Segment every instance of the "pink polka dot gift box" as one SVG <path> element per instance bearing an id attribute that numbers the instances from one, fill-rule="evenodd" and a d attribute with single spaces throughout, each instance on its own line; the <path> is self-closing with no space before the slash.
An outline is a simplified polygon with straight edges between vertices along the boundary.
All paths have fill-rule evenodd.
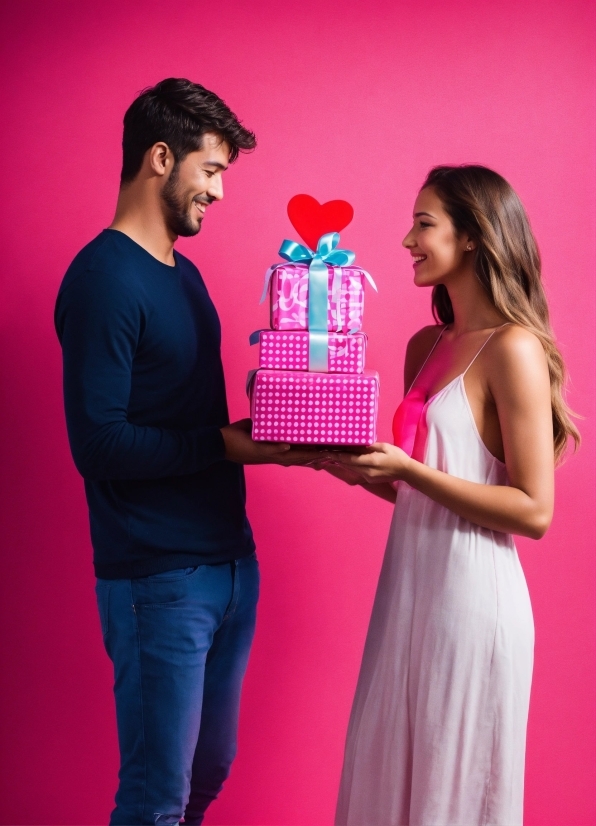
<path id="1" fill-rule="evenodd" d="M 260 340 L 259 367 L 266 369 L 309 371 L 309 331 L 299 331 L 285 332 L 273 330 L 262 330 L 259 335 Z M 363 332 L 350 335 L 329 333 L 327 351 L 327 370 L 331 373 L 362 373 L 364 369 L 367 337 Z"/>
<path id="2" fill-rule="evenodd" d="M 260 369 L 252 373 L 249 382 L 249 391 L 253 424 L 252 436 L 255 441 L 277 441 L 297 444 L 363 446 L 376 442 L 376 425 L 378 412 L 379 378 L 376 372 L 367 370 L 359 374 L 334 374 Z"/>

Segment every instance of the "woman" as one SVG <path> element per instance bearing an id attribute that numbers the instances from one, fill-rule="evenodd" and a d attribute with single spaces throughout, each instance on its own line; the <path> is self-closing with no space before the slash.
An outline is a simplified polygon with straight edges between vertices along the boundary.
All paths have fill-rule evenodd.
<path id="1" fill-rule="evenodd" d="M 440 324 L 423 328 L 410 339 L 405 358 L 405 397 L 394 418 L 394 445 L 378 443 L 361 454 L 325 453 L 327 471 L 396 503 L 348 731 L 336 823 L 357 826 L 512 826 L 522 823 L 525 740 L 533 657 L 534 628 L 528 591 L 511 533 L 539 539 L 548 528 L 552 516 L 554 463 L 563 454 L 568 437 L 580 441 L 562 398 L 564 367 L 550 329 L 537 249 L 523 206 L 509 184 L 495 172 L 481 166 L 437 167 L 430 172 L 415 202 L 413 227 L 402 242 L 412 255 L 415 285 L 433 288 L 432 309 Z"/>

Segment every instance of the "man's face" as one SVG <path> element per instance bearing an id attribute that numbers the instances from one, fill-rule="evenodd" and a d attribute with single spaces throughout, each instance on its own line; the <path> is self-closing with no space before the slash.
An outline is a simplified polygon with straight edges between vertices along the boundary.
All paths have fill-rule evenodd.
<path id="1" fill-rule="evenodd" d="M 229 161 L 229 147 L 218 134 L 206 132 L 203 136 L 203 147 L 199 150 L 190 153 L 179 163 L 174 165 L 161 193 L 166 221 L 171 232 L 177 236 L 195 236 L 200 230 L 206 207 L 214 201 L 223 198 L 222 173 L 227 169 Z"/>

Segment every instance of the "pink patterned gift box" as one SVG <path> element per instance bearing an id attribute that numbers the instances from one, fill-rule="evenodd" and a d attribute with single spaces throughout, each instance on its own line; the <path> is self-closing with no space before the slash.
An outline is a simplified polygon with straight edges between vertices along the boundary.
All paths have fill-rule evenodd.
<path id="1" fill-rule="evenodd" d="M 272 272 L 270 286 L 271 310 L 271 327 L 275 330 L 308 330 L 308 300 L 309 268 L 307 264 L 295 264 L 289 263 L 278 265 Z M 326 265 L 329 273 L 328 330 L 334 332 L 355 332 L 361 330 L 364 305 L 364 280 L 370 280 L 368 273 L 356 266 L 338 266 Z"/>
<path id="2" fill-rule="evenodd" d="M 305 331 L 273 331 L 260 331 L 260 343 L 259 366 L 265 369 L 307 371 L 309 367 L 309 333 Z M 362 373 L 364 369 L 367 337 L 363 332 L 350 335 L 337 333 L 329 333 L 328 346 L 328 373 Z"/>
<path id="3" fill-rule="evenodd" d="M 253 421 L 253 440 L 258 441 L 278 441 L 296 444 L 336 445 L 355 446 L 369 445 L 376 441 L 376 424 L 378 411 L 379 379 L 377 372 L 367 370 L 360 374 L 333 374 L 271 370 L 256 370 L 250 381 L 251 416 Z"/>

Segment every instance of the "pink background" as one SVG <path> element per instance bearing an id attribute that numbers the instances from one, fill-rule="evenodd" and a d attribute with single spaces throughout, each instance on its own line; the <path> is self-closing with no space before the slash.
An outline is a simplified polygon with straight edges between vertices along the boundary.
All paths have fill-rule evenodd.
<path id="1" fill-rule="evenodd" d="M 428 293 L 414 289 L 408 255 L 400 248 L 417 188 L 431 164 L 480 161 L 507 176 L 525 202 L 541 247 L 554 327 L 570 370 L 570 404 L 582 414 L 583 450 L 557 473 L 557 510 L 549 534 L 539 543 L 520 539 L 519 547 L 534 606 L 537 639 L 527 758 L 527 826 L 587 826 L 594 823 L 594 593 L 594 371 L 593 4 L 583 0 L 497 0 L 491 3 L 436 0 L 331 0 L 224 2 L 18 2 L 3 11 L 3 135 L 2 356 L 4 399 L 2 410 L 3 553 L 0 601 L 3 612 L 0 667 L 3 738 L 0 807 L 3 824 L 105 824 L 116 785 L 117 753 L 110 670 L 98 630 L 84 489 L 70 458 L 62 413 L 60 352 L 52 326 L 53 301 L 62 276 L 74 253 L 111 221 L 117 191 L 122 115 L 138 90 L 170 75 L 187 76 L 217 91 L 259 136 L 259 150 L 226 173 L 226 199 L 209 212 L 202 235 L 178 246 L 199 265 L 222 317 L 223 351 L 232 415 L 246 416 L 245 376 L 258 359 L 246 336 L 267 323 L 267 309 L 258 305 L 263 275 L 283 237 L 293 237 L 284 206 L 299 191 L 324 200 L 344 197 L 355 206 L 355 218 L 341 238 L 378 282 L 379 295 L 368 292 L 364 326 L 370 337 L 367 363 L 381 373 L 380 436 L 389 439 L 392 414 L 401 396 L 401 364 L 407 338 L 430 319 Z M 259 626 L 245 687 L 238 758 L 224 793 L 208 814 L 208 824 L 331 824 L 346 725 L 391 507 L 314 471 L 249 468 L 249 511 L 259 546 L 263 584 Z"/>

